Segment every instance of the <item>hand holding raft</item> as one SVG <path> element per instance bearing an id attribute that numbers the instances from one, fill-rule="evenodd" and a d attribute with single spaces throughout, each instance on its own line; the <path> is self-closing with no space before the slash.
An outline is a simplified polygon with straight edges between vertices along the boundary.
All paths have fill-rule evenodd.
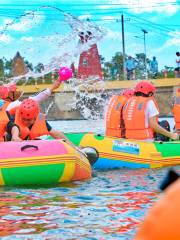
<path id="1" fill-rule="evenodd" d="M 66 67 L 61 67 L 63 68 L 60 68 L 58 72 L 59 76 L 59 81 L 61 82 L 69 80 L 73 75 L 72 70 L 70 68 Z"/>

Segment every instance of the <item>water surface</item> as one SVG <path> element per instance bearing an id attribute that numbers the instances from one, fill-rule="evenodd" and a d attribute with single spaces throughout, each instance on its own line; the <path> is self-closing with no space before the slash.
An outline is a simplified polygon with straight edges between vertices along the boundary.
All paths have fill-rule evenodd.
<path id="1" fill-rule="evenodd" d="M 167 171 L 167 169 L 149 170 L 144 169 L 134 170 L 121 169 L 113 171 L 97 171 L 93 172 L 93 178 L 87 181 L 62 184 L 57 186 L 14 188 L 10 188 L 4 187 L 0 189 L 0 239 L 49 239 L 68 240 L 84 239 L 91 240 L 132 239 L 136 231 L 138 225 L 142 220 L 146 212 L 159 196 L 158 186 L 160 181 Z M 58 129 L 66 132 L 87 131 L 103 133 L 102 121 L 60 121 L 50 123 Z"/>

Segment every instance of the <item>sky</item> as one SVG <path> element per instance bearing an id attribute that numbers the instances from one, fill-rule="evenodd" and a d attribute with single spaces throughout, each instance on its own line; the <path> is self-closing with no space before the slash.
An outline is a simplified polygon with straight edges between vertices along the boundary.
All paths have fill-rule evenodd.
<path id="1" fill-rule="evenodd" d="M 64 17 L 62 13 L 55 9 L 41 7 L 44 6 L 52 6 L 71 14 L 83 22 L 88 20 L 96 26 L 103 29 L 103 37 L 97 41 L 98 49 L 100 54 L 105 57 L 105 61 L 110 61 L 116 52 L 122 52 L 122 38 L 121 17 L 123 14 L 124 20 L 125 46 L 125 53 L 134 57 L 136 53 L 144 53 L 144 35 L 142 30 L 146 30 L 145 39 L 147 57 L 151 59 L 155 55 L 159 64 L 159 68 L 162 69 L 166 66 L 176 67 L 175 59 L 176 59 L 175 53 L 180 50 L 180 1 L 172 0 L 101 0 L 97 1 L 93 0 L 67 0 L 69 1 L 39 0 L 24 1 L 18 0 L 0 0 L 0 58 L 4 57 L 8 59 L 13 58 L 16 52 L 20 51 L 21 55 L 34 64 L 48 61 L 49 57 L 56 57 L 56 55 L 64 54 L 69 51 L 73 51 L 79 38 L 71 34 L 71 29 Z"/>

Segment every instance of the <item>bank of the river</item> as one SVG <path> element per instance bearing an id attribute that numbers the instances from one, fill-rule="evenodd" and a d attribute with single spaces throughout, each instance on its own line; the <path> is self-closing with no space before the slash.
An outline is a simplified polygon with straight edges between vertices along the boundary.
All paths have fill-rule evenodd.
<path id="1" fill-rule="evenodd" d="M 53 93 L 52 96 L 42 103 L 41 104 L 42 111 L 45 112 L 49 109 L 47 116 L 49 120 L 54 120 L 65 119 L 63 120 L 82 119 L 87 118 L 83 112 L 83 110 L 90 111 L 92 116 L 95 115 L 103 116 L 105 108 L 107 104 L 109 98 L 114 94 L 119 94 L 125 88 L 133 88 L 138 81 L 114 81 L 112 82 L 104 82 L 99 85 L 82 87 L 78 89 L 79 93 L 85 93 L 77 95 L 77 88 L 74 92 L 71 85 L 61 86 L 61 88 Z M 150 80 L 156 85 L 157 89 L 155 97 L 159 106 L 161 115 L 167 116 L 172 115 L 171 111 L 174 93 L 180 83 L 180 79 L 159 79 L 157 80 Z M 40 85 L 36 86 L 23 86 L 18 89 L 24 91 L 23 97 L 25 98 L 49 86 L 50 85 Z"/>

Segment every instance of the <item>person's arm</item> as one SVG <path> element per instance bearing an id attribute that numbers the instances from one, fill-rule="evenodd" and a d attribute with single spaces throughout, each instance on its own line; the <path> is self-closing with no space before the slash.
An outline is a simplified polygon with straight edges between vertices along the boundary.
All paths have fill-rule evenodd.
<path id="1" fill-rule="evenodd" d="M 61 132 L 57 130 L 51 129 L 49 132 L 50 135 L 55 139 L 61 139 L 66 141 L 64 142 L 66 142 L 72 146 L 75 147 L 72 143 L 73 142 L 70 142 L 68 138 Z"/>
<path id="2" fill-rule="evenodd" d="M 19 108 L 19 106 L 21 103 L 21 101 L 17 100 L 16 101 L 10 102 L 6 110 L 6 111 L 10 112 L 10 113 L 10 114 L 14 115 L 14 110 L 11 109 L 16 109 L 18 106 Z M 11 111 L 13 112 L 11 113 L 10 110 Z"/>
<path id="3" fill-rule="evenodd" d="M 50 136 L 51 136 L 55 139 L 61 139 L 65 141 L 67 143 L 72 147 L 76 149 L 78 151 L 80 151 L 79 147 L 76 146 L 70 141 L 69 140 L 61 131 L 56 130 L 52 129 L 51 125 L 46 121 L 46 126 Z"/>
<path id="4" fill-rule="evenodd" d="M 82 150 L 81 152 L 81 147 L 77 146 L 79 147 L 76 146 L 71 142 L 69 140 L 63 133 L 57 130 L 53 130 L 53 129 L 49 131 L 49 134 L 55 139 L 61 139 L 65 141 L 67 143 L 77 151 L 81 153 L 82 154 L 87 158 L 87 156 Z"/>
<path id="5" fill-rule="evenodd" d="M 44 100 L 46 100 L 50 95 L 51 97 L 51 93 L 58 88 L 61 84 L 62 83 L 58 80 L 54 82 L 51 87 L 48 88 L 34 96 L 32 96 L 28 97 L 38 102 L 39 103 L 43 101 Z"/>
<path id="6" fill-rule="evenodd" d="M 12 136 L 11 141 L 22 141 L 22 140 L 19 136 L 20 133 L 18 127 L 17 126 L 13 126 L 11 130 L 11 134 Z"/>
<path id="7" fill-rule="evenodd" d="M 59 88 L 62 82 L 60 81 L 58 80 L 60 79 L 57 80 L 53 83 L 51 87 L 49 87 L 50 91 L 52 92 L 58 88 Z"/>
<path id="8" fill-rule="evenodd" d="M 177 133 L 173 133 L 166 130 L 160 126 L 157 122 L 156 116 L 149 118 L 149 124 L 152 129 L 156 132 L 168 137 L 174 140 L 178 140 L 179 139 L 179 135 Z"/>

